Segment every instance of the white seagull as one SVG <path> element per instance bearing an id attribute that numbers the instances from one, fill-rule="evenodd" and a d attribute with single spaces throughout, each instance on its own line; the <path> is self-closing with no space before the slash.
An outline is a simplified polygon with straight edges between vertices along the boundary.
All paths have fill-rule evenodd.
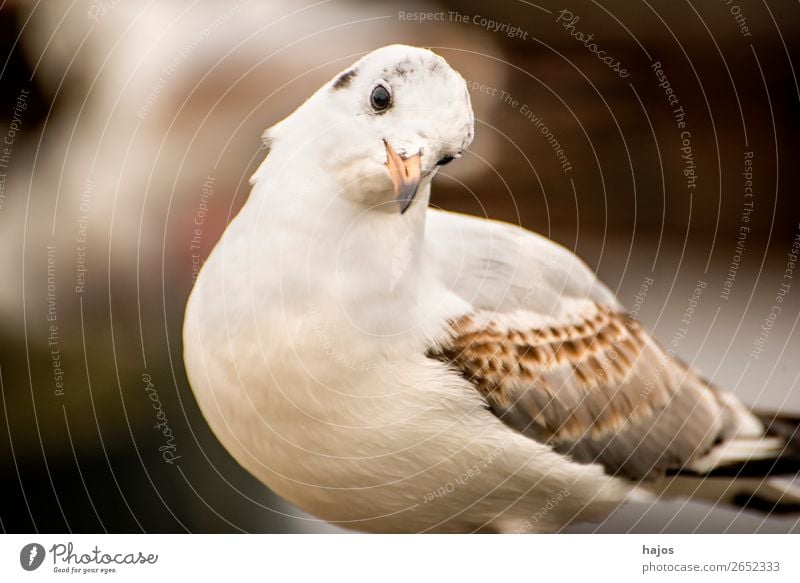
<path id="1" fill-rule="evenodd" d="M 321 88 L 293 113 L 265 133 L 268 155 L 252 178 L 253 192 L 204 265 L 188 301 L 184 330 L 185 362 L 192 387 L 210 427 L 235 459 L 268 487 L 307 512 L 345 528 L 375 532 L 520 532 L 557 530 L 574 521 L 601 520 L 623 502 L 680 494 L 777 511 L 800 509 L 800 494 L 766 475 L 798 470 L 797 420 L 786 417 L 761 418 L 665 352 L 578 257 L 552 241 L 512 225 L 428 208 L 431 182 L 440 167 L 461 156 L 473 139 L 473 114 L 465 81 L 444 59 L 428 50 L 395 44 L 371 52 Z"/>

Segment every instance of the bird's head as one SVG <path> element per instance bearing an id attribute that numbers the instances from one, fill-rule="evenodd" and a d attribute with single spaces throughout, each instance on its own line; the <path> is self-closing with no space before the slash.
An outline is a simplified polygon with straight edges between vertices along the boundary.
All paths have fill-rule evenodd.
<path id="1" fill-rule="evenodd" d="M 382 211 L 404 213 L 414 201 L 416 194 L 427 186 L 440 168 L 463 154 L 473 139 L 473 113 L 465 81 L 443 58 L 428 50 L 404 45 L 391 45 L 373 51 L 334 77 L 291 116 L 274 129 L 281 132 L 267 137 L 280 141 L 290 128 L 294 137 L 302 133 L 306 152 L 311 148 L 325 173 L 336 175 L 338 195 Z"/>

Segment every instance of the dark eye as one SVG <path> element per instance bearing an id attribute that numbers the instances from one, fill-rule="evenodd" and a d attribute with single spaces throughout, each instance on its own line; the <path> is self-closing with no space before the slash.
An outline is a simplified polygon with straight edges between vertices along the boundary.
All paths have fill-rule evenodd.
<path id="1" fill-rule="evenodd" d="M 449 163 L 454 160 L 454 156 L 450 155 L 446 155 L 437 162 L 436 165 L 441 166 L 443 166 Z"/>
<path id="2" fill-rule="evenodd" d="M 377 85 L 372 91 L 370 98 L 371 105 L 375 111 L 383 111 L 387 109 L 391 102 L 391 96 L 388 90 L 382 85 Z"/>

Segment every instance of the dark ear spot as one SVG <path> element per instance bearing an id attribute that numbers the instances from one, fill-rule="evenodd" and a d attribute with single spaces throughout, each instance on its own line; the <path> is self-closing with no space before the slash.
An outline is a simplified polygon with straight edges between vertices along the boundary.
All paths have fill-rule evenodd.
<path id="1" fill-rule="evenodd" d="M 436 59 L 436 60 L 431 61 L 429 65 L 429 72 L 432 74 L 436 74 L 443 68 L 443 64 L 440 60 Z"/>
<path id="2" fill-rule="evenodd" d="M 356 75 L 358 71 L 352 69 L 345 72 L 337 78 L 333 85 L 333 89 L 337 90 L 342 89 L 347 87 Z"/>
<path id="3" fill-rule="evenodd" d="M 415 69 L 414 64 L 411 59 L 407 58 L 396 64 L 392 74 L 401 79 L 405 79 L 409 75 L 413 73 Z"/>

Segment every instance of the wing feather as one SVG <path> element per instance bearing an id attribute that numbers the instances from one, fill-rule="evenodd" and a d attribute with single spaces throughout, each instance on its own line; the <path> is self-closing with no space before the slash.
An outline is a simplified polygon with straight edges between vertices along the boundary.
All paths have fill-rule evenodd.
<path id="1" fill-rule="evenodd" d="M 710 459 L 707 454 L 730 439 L 763 437 L 763 425 L 730 394 L 713 387 L 659 346 L 636 320 L 625 314 L 613 294 L 575 254 L 543 237 L 505 223 L 431 210 L 426 231 L 429 254 L 449 289 L 472 306 L 473 310 L 453 319 L 445 337 L 428 351 L 430 356 L 448 363 L 481 392 L 502 421 L 580 462 L 603 464 L 608 472 L 637 479 L 655 478 Z"/>
<path id="2" fill-rule="evenodd" d="M 663 475 L 667 469 L 681 467 L 708 452 L 720 437 L 724 429 L 721 406 L 703 381 L 666 354 L 633 319 L 612 309 L 594 305 L 585 307 L 576 319 L 559 327 L 525 328 L 518 325 L 525 315 L 515 313 L 510 326 L 501 314 L 473 313 L 454 321 L 447 339 L 430 351 L 430 355 L 452 365 L 479 390 L 503 421 L 583 463 L 602 463 L 609 472 L 639 479 Z"/>

